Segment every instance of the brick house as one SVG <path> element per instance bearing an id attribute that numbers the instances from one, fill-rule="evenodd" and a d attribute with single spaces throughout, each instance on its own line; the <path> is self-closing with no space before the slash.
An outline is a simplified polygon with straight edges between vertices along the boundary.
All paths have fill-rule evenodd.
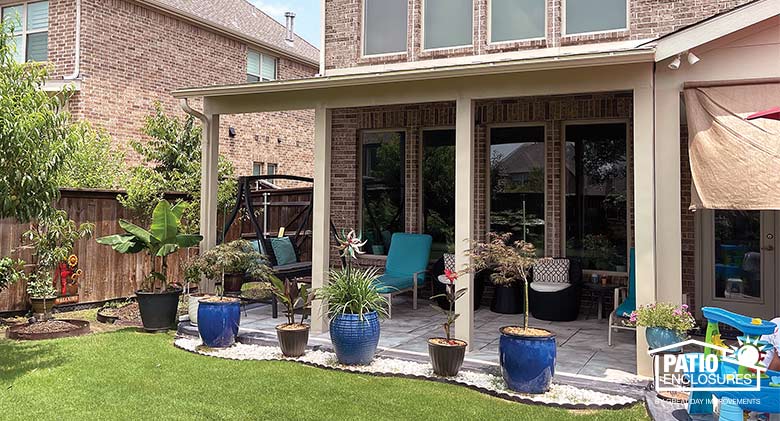
<path id="1" fill-rule="evenodd" d="M 183 115 L 178 103 L 169 93 L 177 87 L 195 84 L 228 84 L 313 77 L 318 71 L 319 51 L 297 35 L 289 36 L 287 28 L 244 0 L 197 1 L 175 0 L 60 0 L 38 1 L 1 0 L 0 4 L 5 19 L 21 16 L 24 25 L 17 25 L 18 59 L 48 61 L 53 69 L 47 88 L 54 90 L 67 83 L 77 89 L 68 106 L 74 117 L 87 120 L 109 132 L 120 147 L 126 146 L 128 141 L 143 139 L 141 128 L 145 117 L 153 111 L 153 101 L 160 101 L 168 112 Z M 224 154 L 235 164 L 237 175 L 250 175 L 254 172 L 274 171 L 306 176 L 312 176 L 313 112 L 299 111 L 224 117 L 219 131 Z M 135 164 L 140 157 L 128 149 L 128 161 Z"/>
<path id="2" fill-rule="evenodd" d="M 313 235 L 313 285 L 322 285 L 332 260 L 328 220 L 340 227 L 362 229 L 368 242 L 366 259 L 382 264 L 392 232 L 422 232 L 434 237 L 433 253 L 455 252 L 457 268 L 465 267 L 469 258 L 457 252 L 458 245 L 485 238 L 488 231 L 508 231 L 535 244 L 546 256 L 579 258 L 586 276 L 605 276 L 624 285 L 631 269 L 636 275 L 636 303 L 687 302 L 699 313 L 701 306 L 716 306 L 769 319 L 780 311 L 779 271 L 773 255 L 778 228 L 776 190 L 750 162 L 763 162 L 753 149 L 740 156 L 729 150 L 740 132 L 779 133 L 780 127 L 773 121 L 748 122 L 743 118 L 780 100 L 780 0 L 737 1 L 557 0 L 326 0 L 324 4 L 322 77 L 270 85 L 186 88 L 173 92 L 176 98 L 202 99 L 208 118 L 243 112 L 315 109 L 315 215 Z M 470 342 L 474 334 L 473 275 L 460 276 L 457 284 L 470 292 L 457 303 L 456 335 Z M 638 373 L 650 373 L 644 334 L 635 335 Z M 213 244 L 216 228 L 203 225 L 204 248 Z M 327 323 L 314 308 L 314 328 L 324 329 Z M 742 173 L 753 175 L 742 184 L 726 187 Z M 214 179 L 204 181 L 203 191 L 210 189 Z M 206 212 L 202 221 L 215 219 Z"/>

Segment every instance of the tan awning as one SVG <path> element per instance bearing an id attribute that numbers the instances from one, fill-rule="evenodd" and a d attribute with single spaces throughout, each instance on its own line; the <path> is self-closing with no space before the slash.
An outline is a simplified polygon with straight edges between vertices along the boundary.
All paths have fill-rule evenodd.
<path id="1" fill-rule="evenodd" d="M 780 209 L 780 122 L 772 120 L 744 120 L 748 115 L 780 104 L 780 82 L 724 86 L 686 87 L 685 96 L 689 136 L 689 152 L 693 183 L 691 209 L 740 209 L 747 210 Z"/>

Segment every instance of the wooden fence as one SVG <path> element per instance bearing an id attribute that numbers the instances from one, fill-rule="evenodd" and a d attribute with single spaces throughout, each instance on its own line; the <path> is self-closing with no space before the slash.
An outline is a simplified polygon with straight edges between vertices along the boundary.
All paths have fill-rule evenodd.
<path id="1" fill-rule="evenodd" d="M 126 255 L 115 252 L 110 247 L 97 244 L 95 238 L 120 232 L 119 219 L 133 219 L 116 199 L 120 191 L 63 189 L 56 207 L 65 210 L 76 223 L 91 222 L 96 224 L 94 238 L 79 241 L 73 250 L 80 258 L 79 267 L 83 272 L 79 287 L 79 303 L 91 303 L 133 296 L 149 268 L 148 257 L 144 254 Z M 287 189 L 255 191 L 251 196 L 262 228 L 264 212 L 268 214 L 266 232 L 268 236 L 276 236 L 280 227 L 285 227 L 286 234 L 294 234 L 307 215 L 302 215 L 295 224 L 290 224 L 297 214 L 304 213 L 312 198 L 312 188 L 292 188 Z M 20 250 L 22 235 L 29 227 L 11 220 L 0 220 L 0 256 L 20 257 L 29 263 L 32 259 L 29 250 Z M 28 309 L 28 301 L 25 291 L 25 285 L 17 284 L 0 293 L 0 313 Z M 245 216 L 235 222 L 227 236 L 228 240 L 240 238 L 255 238 L 255 229 Z M 169 276 L 173 279 L 180 279 L 182 275 L 180 265 L 187 257 L 186 253 L 193 254 L 198 253 L 195 249 L 180 252 L 169 259 Z M 311 260 L 311 217 L 304 226 L 304 241 L 301 249 L 301 260 Z M 183 196 L 172 194 L 171 199 Z"/>

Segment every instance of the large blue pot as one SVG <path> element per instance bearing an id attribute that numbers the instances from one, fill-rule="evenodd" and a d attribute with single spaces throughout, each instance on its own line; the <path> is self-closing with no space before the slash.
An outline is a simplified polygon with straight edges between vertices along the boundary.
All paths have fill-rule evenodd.
<path id="1" fill-rule="evenodd" d="M 238 334 L 240 321 L 240 301 L 237 299 L 226 299 L 218 301 L 211 301 L 208 298 L 199 300 L 198 313 L 198 330 L 205 346 L 213 348 L 223 348 L 228 347 L 234 344 L 236 335 Z"/>
<path id="2" fill-rule="evenodd" d="M 556 345 L 554 333 L 544 337 L 518 336 L 504 333 L 505 327 L 500 329 L 501 333 L 499 345 L 500 361 L 502 376 L 509 389 L 521 393 L 540 394 L 548 391 L 554 374 L 556 359 Z"/>
<path id="3" fill-rule="evenodd" d="M 365 365 L 370 364 L 374 357 L 380 336 L 380 326 L 377 312 L 372 312 L 363 315 L 363 321 L 358 314 L 339 314 L 330 322 L 330 335 L 339 363 L 347 365 Z"/>
<path id="4" fill-rule="evenodd" d="M 685 341 L 685 336 L 671 329 L 660 327 L 647 327 L 645 333 L 646 339 L 650 349 L 657 349 L 680 342 Z M 673 349 L 669 352 L 674 352 L 679 351 L 679 349 Z"/>

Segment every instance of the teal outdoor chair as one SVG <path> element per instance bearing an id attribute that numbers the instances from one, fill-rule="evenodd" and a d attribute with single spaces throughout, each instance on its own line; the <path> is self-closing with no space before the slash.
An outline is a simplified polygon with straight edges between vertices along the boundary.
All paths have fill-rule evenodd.
<path id="1" fill-rule="evenodd" d="M 409 291 L 413 291 L 413 308 L 417 310 L 417 288 L 425 284 L 426 272 L 429 261 L 432 242 L 432 236 L 425 234 L 395 233 L 391 237 L 390 247 L 386 262 L 384 274 L 377 279 L 376 284 L 378 291 L 388 299 L 388 317 L 392 316 L 392 296 Z"/>
<path id="2" fill-rule="evenodd" d="M 612 336 L 613 330 L 619 329 L 628 330 L 635 330 L 634 327 L 624 325 L 623 322 L 629 318 L 631 313 L 636 309 L 636 282 L 635 259 L 635 249 L 631 248 L 629 254 L 629 277 L 628 288 L 619 288 L 615 289 L 614 304 L 614 309 L 609 316 L 608 325 L 608 346 L 612 346 Z"/>

